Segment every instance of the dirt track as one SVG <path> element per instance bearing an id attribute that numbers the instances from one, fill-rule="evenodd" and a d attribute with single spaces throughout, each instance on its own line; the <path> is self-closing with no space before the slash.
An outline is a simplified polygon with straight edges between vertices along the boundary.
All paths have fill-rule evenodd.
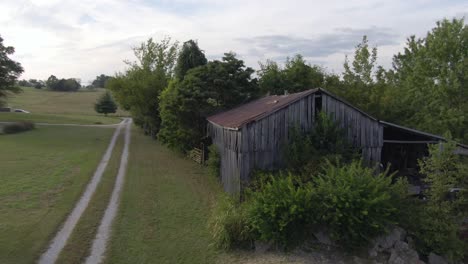
<path id="1" fill-rule="evenodd" d="M 117 139 L 123 127 L 126 127 L 125 147 L 127 150 L 127 157 L 128 155 L 128 143 L 127 139 L 132 120 L 129 118 L 125 118 L 119 125 L 115 125 L 117 128 L 106 151 L 95 172 L 91 180 L 88 184 L 83 194 L 80 198 L 72 211 L 53 239 L 47 251 L 42 254 L 39 260 L 39 264 L 53 264 L 57 259 L 61 251 L 65 245 L 73 230 L 89 203 L 99 183 L 106 168 L 114 148 Z M 67 124 L 53 124 L 56 125 L 69 125 Z M 78 125 L 82 127 L 87 125 Z M 119 177 L 121 172 L 119 168 Z M 97 125 L 89 125 L 92 126 L 99 126 Z"/>
<path id="2" fill-rule="evenodd" d="M 131 129 L 131 118 L 126 121 L 125 135 L 125 139 L 124 148 L 122 153 L 120 165 L 112 195 L 103 217 L 92 246 L 91 251 L 91 255 L 87 258 L 86 263 L 89 264 L 97 264 L 101 262 L 103 258 L 105 253 L 108 240 L 111 230 L 112 223 L 116 215 L 120 198 L 120 195 L 124 180 L 128 161 Z"/>

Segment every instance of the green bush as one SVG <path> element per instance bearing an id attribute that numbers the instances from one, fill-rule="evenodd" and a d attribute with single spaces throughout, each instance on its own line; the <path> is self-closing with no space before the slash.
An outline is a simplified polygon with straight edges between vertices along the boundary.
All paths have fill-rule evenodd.
<path id="1" fill-rule="evenodd" d="M 3 127 L 3 133 L 7 134 L 11 134 L 18 133 L 34 129 L 35 128 L 35 124 L 33 122 L 25 121 L 21 121 L 19 122 L 9 123 Z"/>
<path id="2" fill-rule="evenodd" d="M 296 176 L 292 174 L 285 173 L 284 171 L 278 170 L 274 171 L 264 170 L 254 169 L 250 174 L 250 181 L 249 181 L 247 186 L 245 186 L 245 189 L 248 189 L 247 194 L 250 193 L 260 191 L 262 188 L 264 186 L 275 178 L 278 177 L 283 177 L 286 175 L 290 175 L 295 178 L 296 178 Z"/>
<path id="3" fill-rule="evenodd" d="M 105 114 L 106 117 L 108 113 L 116 113 L 118 107 L 117 106 L 111 95 L 108 91 L 105 91 L 107 92 L 100 96 L 94 106 L 94 108 L 97 113 L 101 113 Z"/>
<path id="4" fill-rule="evenodd" d="M 284 147 L 284 156 L 286 168 L 296 171 L 298 171 L 308 162 L 315 156 L 317 156 L 317 152 L 313 146 L 310 137 L 306 132 L 302 131 L 300 127 L 296 126 L 292 126 L 289 130 L 289 139 L 287 143 Z"/>
<path id="5" fill-rule="evenodd" d="M 326 167 L 323 173 L 314 178 L 314 187 L 315 191 L 314 210 L 316 214 L 320 216 L 318 220 L 319 224 L 327 226 L 331 233 L 332 238 L 340 244 L 350 247 L 354 247 L 364 245 L 373 237 L 383 233 L 388 225 L 396 223 L 399 212 L 398 205 L 406 195 L 407 187 L 406 183 L 402 180 L 392 185 L 392 177 L 385 172 L 376 175 L 372 169 L 365 167 L 358 161 L 353 161 L 352 163 L 341 166 L 329 163 Z"/>
<path id="6" fill-rule="evenodd" d="M 225 194 L 219 199 L 209 222 L 215 246 L 221 249 L 229 249 L 235 247 L 246 247 L 251 246 L 251 242 L 253 238 L 247 220 L 245 206 L 236 201 L 229 195 Z"/>
<path id="7" fill-rule="evenodd" d="M 293 176 L 289 175 L 285 177 L 271 177 L 268 181 L 264 182 L 259 191 L 249 193 L 246 200 L 249 219 L 249 223 L 254 233 L 260 240 L 267 241 L 273 241 L 282 246 L 289 246 L 304 236 L 306 227 L 313 223 L 314 218 L 312 209 L 312 202 L 313 192 L 310 184 L 298 185 Z"/>
<path id="8" fill-rule="evenodd" d="M 466 242 L 460 239 L 459 234 L 460 223 L 455 220 L 451 214 L 451 207 L 448 203 L 440 206 L 435 206 L 429 205 L 423 202 L 419 201 L 416 206 L 413 206 L 410 215 L 411 217 L 408 222 L 405 222 L 401 225 L 408 231 L 411 236 L 415 238 L 415 244 L 418 251 L 427 255 L 433 252 L 444 256 L 452 261 L 461 259 L 468 253 L 468 246 Z"/>
<path id="9" fill-rule="evenodd" d="M 329 231 L 333 240 L 339 244 L 351 248 L 366 245 L 370 239 L 385 232 L 385 228 L 391 224 L 397 224 L 402 207 L 407 198 L 407 183 L 403 180 L 398 180 L 392 184 L 392 176 L 386 172 L 377 174 L 371 169 L 366 167 L 359 161 L 354 161 L 349 164 L 342 165 L 339 161 L 333 162 L 327 161 L 320 173 L 311 176 L 308 182 L 304 181 L 303 174 L 270 173 L 258 171 L 254 174 L 254 183 L 246 196 L 246 203 L 249 226 L 254 237 L 266 241 L 273 241 L 287 248 L 293 246 L 311 234 L 317 227 L 326 227 Z"/>
<path id="10" fill-rule="evenodd" d="M 351 161 L 355 156 L 356 151 L 352 146 L 350 142 L 348 142 L 345 136 L 345 130 L 339 127 L 338 123 L 334 121 L 332 117 L 321 111 L 317 117 L 313 128 L 309 134 L 310 140 L 314 147 L 318 152 L 320 156 L 328 154 L 338 154 L 342 156 L 344 160 Z"/>
<path id="11" fill-rule="evenodd" d="M 460 240 L 459 233 L 462 220 L 468 216 L 468 163 L 460 156 L 455 154 L 456 144 L 452 141 L 441 146 L 435 145 L 429 147 L 429 156 L 419 161 L 420 171 L 427 177 L 423 180 L 431 187 L 425 193 L 428 199 L 424 202 L 415 202 L 406 215 L 402 222 L 403 227 L 407 229 L 415 238 L 416 245 L 419 251 L 425 254 L 432 252 L 445 256 L 451 260 L 458 260 L 468 255 L 468 242 Z M 450 197 L 450 188 L 461 188 L 460 192 Z"/>
<path id="12" fill-rule="evenodd" d="M 299 126 L 292 126 L 289 131 L 289 141 L 284 145 L 283 149 L 285 160 L 286 168 L 295 172 L 313 171 L 315 174 L 319 169 L 327 158 L 334 160 L 338 159 L 343 161 L 348 162 L 358 157 L 357 152 L 346 139 L 344 132 L 333 119 L 323 112 L 318 115 L 313 128 L 309 131 L 303 131 Z"/>
<path id="13" fill-rule="evenodd" d="M 208 156 L 207 165 L 209 169 L 210 175 L 214 176 L 215 177 L 220 177 L 220 169 L 221 163 L 220 154 L 217 148 L 214 144 L 213 144 L 208 147 Z"/>

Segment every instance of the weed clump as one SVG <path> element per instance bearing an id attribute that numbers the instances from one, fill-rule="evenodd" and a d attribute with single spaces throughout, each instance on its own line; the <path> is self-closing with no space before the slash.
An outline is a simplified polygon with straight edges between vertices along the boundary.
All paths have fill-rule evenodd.
<path id="1" fill-rule="evenodd" d="M 33 122 L 25 121 L 19 121 L 21 122 L 16 122 L 5 125 L 3 129 L 3 133 L 8 134 L 13 134 L 27 131 L 31 130 L 35 128 L 35 124 Z"/>

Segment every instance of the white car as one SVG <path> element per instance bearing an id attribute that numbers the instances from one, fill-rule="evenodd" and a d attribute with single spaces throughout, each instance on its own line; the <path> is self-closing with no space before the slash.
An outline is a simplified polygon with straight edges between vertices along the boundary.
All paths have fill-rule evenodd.
<path id="1" fill-rule="evenodd" d="M 14 112 L 21 113 L 29 113 L 31 112 L 21 109 L 15 109 Z"/>

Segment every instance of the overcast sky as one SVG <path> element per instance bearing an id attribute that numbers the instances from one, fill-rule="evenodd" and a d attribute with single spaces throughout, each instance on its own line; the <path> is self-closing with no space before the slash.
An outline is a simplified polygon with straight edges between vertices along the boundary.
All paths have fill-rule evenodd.
<path id="1" fill-rule="evenodd" d="M 21 78 L 32 78 L 45 79 L 52 74 L 60 78 L 68 77 L 81 78 L 84 84 L 101 73 L 112 75 L 126 67 L 122 60 L 132 59 L 131 48 L 150 37 L 158 39 L 166 35 L 182 42 L 191 39 L 197 40 L 209 59 L 220 59 L 224 52 L 235 51 L 250 67 L 258 68 L 258 61 L 272 59 L 282 62 L 288 57 L 301 52 L 311 64 L 318 64 L 336 73 L 341 73 L 345 54 L 352 54 L 354 47 L 364 35 L 368 35 L 371 45 L 378 47 L 379 63 L 386 67 L 390 67 L 392 55 L 402 50 L 406 38 L 411 35 L 424 36 L 427 31 L 434 27 L 436 21 L 445 18 L 462 17 L 468 15 L 468 1 L 444 0 L 412 0 L 400 1 L 392 0 L 376 1 L 354 0 L 339 1 L 327 0 L 316 1 L 308 0 L 266 1 L 244 0 L 226 1 L 204 0 L 68 0 L 0 0 L 0 34 L 4 39 L 4 44 L 16 47 L 14 58 L 23 64 L 25 71 Z"/>

